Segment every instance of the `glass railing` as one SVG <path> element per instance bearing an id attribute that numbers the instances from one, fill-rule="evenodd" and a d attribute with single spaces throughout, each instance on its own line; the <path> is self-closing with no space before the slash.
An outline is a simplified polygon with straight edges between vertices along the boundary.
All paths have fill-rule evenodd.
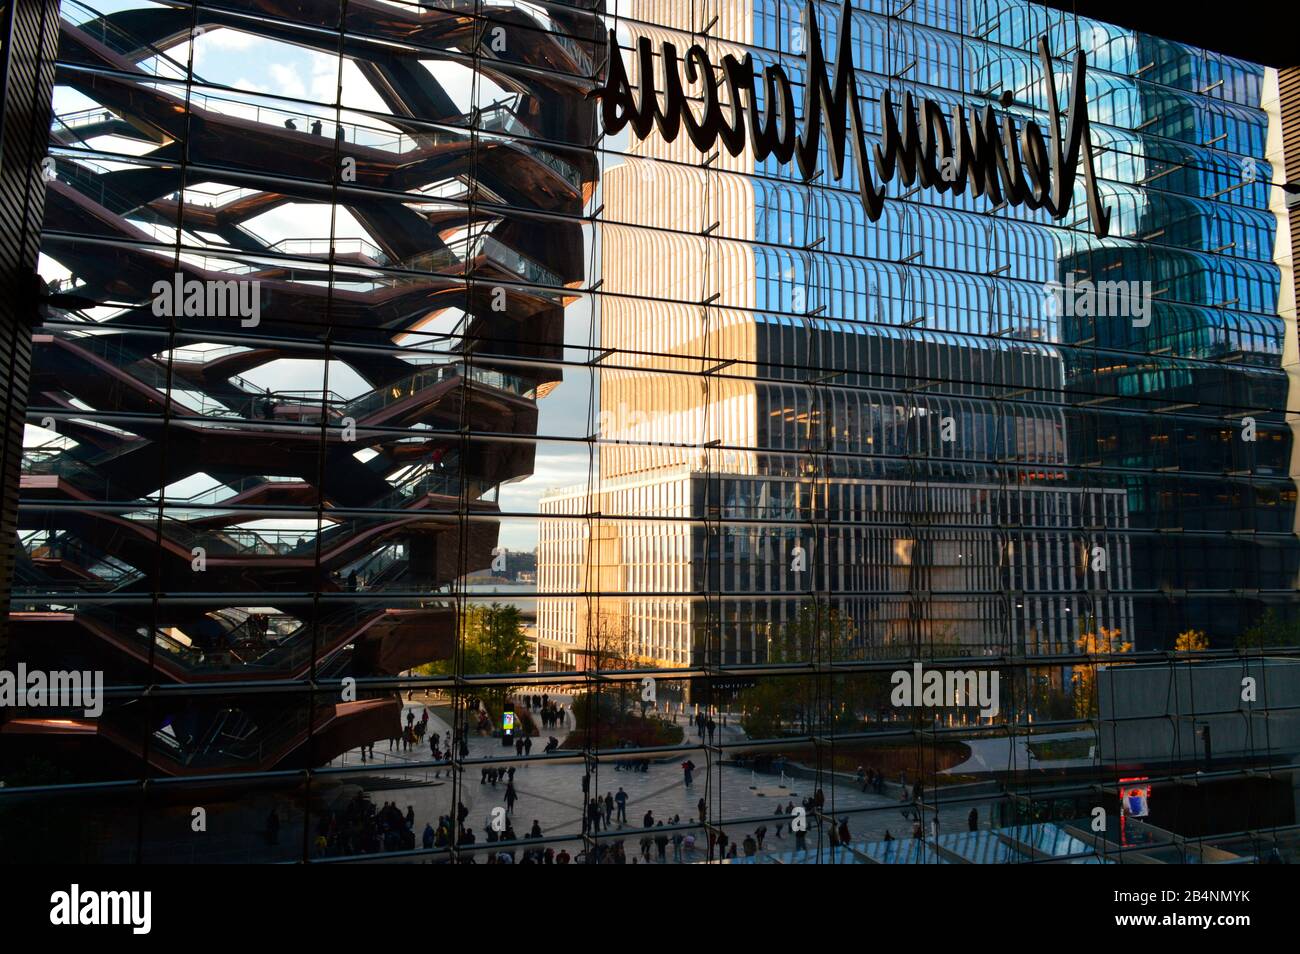
<path id="1" fill-rule="evenodd" d="M 420 149 L 428 145 L 436 146 L 470 141 L 469 127 L 477 118 L 483 130 L 514 136 L 528 136 L 530 132 L 507 105 L 495 103 L 478 114 L 463 114 L 449 119 L 448 123 L 463 123 L 467 129 L 431 128 L 417 136 L 354 122 L 338 122 L 327 107 L 323 115 L 203 93 L 192 93 L 190 101 L 193 105 L 215 113 L 328 138 L 340 138 L 345 142 L 399 154 Z M 575 188 L 581 187 L 581 175 L 576 167 L 547 151 L 522 139 L 510 138 L 508 143 L 546 166 Z"/>
<path id="2" fill-rule="evenodd" d="M 237 420 L 271 420 L 302 423 L 316 422 L 326 413 L 333 420 L 348 416 L 360 421 L 452 378 L 463 376 L 478 384 L 527 398 L 533 387 L 527 379 L 500 371 L 448 363 L 427 366 L 398 381 L 348 401 L 334 391 L 325 392 L 308 390 L 251 392 L 241 397 L 224 394 L 217 396 L 189 386 L 180 378 L 173 379 L 170 388 L 167 368 L 154 358 L 142 358 L 98 336 L 65 339 L 119 366 L 120 373 L 156 389 L 161 400 L 164 394 L 197 417 Z M 130 442 L 88 464 L 63 452 L 27 452 L 22 460 L 24 473 L 56 474 L 103 487 L 107 484 L 94 467 L 134 449 L 139 442 Z"/>
<path id="3" fill-rule="evenodd" d="M 551 19 L 539 6 L 531 11 L 537 24 L 535 28 L 539 37 L 547 37 L 566 51 L 579 67 L 579 73 L 590 73 L 592 66 L 591 59 L 574 39 L 561 33 Z M 420 6 L 427 10 L 443 10 L 474 13 L 475 3 L 464 0 L 420 0 Z M 514 11 L 518 12 L 520 8 L 515 6 Z"/>
<path id="4" fill-rule="evenodd" d="M 122 214 L 136 205 L 105 184 L 105 173 L 109 171 L 104 167 L 80 157 L 74 161 L 66 156 L 56 156 L 55 178 L 104 208 L 123 210 Z"/>
<path id="5" fill-rule="evenodd" d="M 67 479 L 80 489 L 89 493 L 94 493 L 101 498 L 108 496 L 111 488 L 110 483 L 96 468 L 66 451 L 54 451 L 25 451 L 22 460 L 22 473 L 31 475 L 55 476 Z"/>
<path id="6" fill-rule="evenodd" d="M 514 140 L 512 145 L 528 154 L 552 170 L 574 188 L 580 188 L 582 183 L 581 175 L 576 167 L 540 147 L 525 142 Z"/>
<path id="7" fill-rule="evenodd" d="M 81 570 L 87 576 L 76 581 L 77 591 L 110 592 L 128 587 L 144 579 L 144 574 L 136 568 L 84 542 L 64 531 L 40 531 L 23 531 L 19 535 L 19 545 L 35 568 L 42 561 L 56 561 L 65 562 Z M 15 592 L 20 591 L 26 596 L 66 590 L 66 581 L 33 578 L 28 586 L 15 586 Z"/>
<path id="8" fill-rule="evenodd" d="M 182 80 L 189 78 L 190 73 L 185 65 L 174 60 L 166 53 L 151 44 L 136 37 L 105 18 L 104 14 L 79 0 L 64 0 L 60 9 L 60 18 L 119 54 L 136 58 L 143 52 L 148 52 L 148 56 L 138 58 L 135 63 L 136 68 L 159 78 Z"/>
<path id="9" fill-rule="evenodd" d="M 424 368 L 398 381 L 354 399 L 341 407 L 338 413 L 360 420 L 394 404 L 410 399 L 424 390 L 458 375 L 459 370 L 456 365 L 445 363 Z"/>
<path id="10" fill-rule="evenodd" d="M 242 398 L 225 395 L 216 397 L 202 391 L 172 386 L 171 397 L 198 416 L 252 420 L 261 419 L 301 423 L 317 423 L 324 414 L 334 421 L 347 416 L 362 421 L 395 404 L 414 398 L 422 392 L 454 378 L 467 378 L 472 382 L 526 398 L 532 393 L 533 385 L 527 378 L 492 369 L 443 362 L 421 368 L 408 376 L 355 398 L 347 399 L 333 391 L 302 390 L 253 392 Z M 128 369 L 133 373 L 138 364 Z"/>
<path id="11" fill-rule="evenodd" d="M 511 100 L 501 100 L 479 110 L 476 117 L 478 128 L 483 131 L 523 136 L 531 136 L 532 132 L 520 118 L 514 109 Z"/>
<path id="12" fill-rule="evenodd" d="M 258 475 L 225 482 L 183 498 L 170 494 L 166 495 L 166 505 L 171 506 L 177 505 L 208 506 L 215 505 L 256 488 L 276 483 L 301 483 L 300 477 L 271 476 L 267 477 Z M 156 494 L 149 499 L 159 499 Z"/>
<path id="13" fill-rule="evenodd" d="M 552 29 L 549 33 L 550 38 L 567 53 L 577 66 L 579 74 L 589 74 L 592 69 L 592 59 L 576 40 L 556 30 Z"/>
<path id="14" fill-rule="evenodd" d="M 76 129 L 82 127 L 112 122 L 118 117 L 112 111 L 101 107 L 91 107 L 52 115 L 51 124 L 70 129 Z"/>
<path id="15" fill-rule="evenodd" d="M 444 247 L 406 259 L 401 263 L 404 268 L 417 271 L 440 272 L 444 271 L 459 272 L 466 263 L 481 256 L 507 273 L 517 276 L 529 284 L 563 287 L 563 283 L 559 276 L 535 261 L 525 256 L 488 234 L 480 232 L 471 236 L 451 241 Z"/>
<path id="16" fill-rule="evenodd" d="M 91 626 L 118 638 L 124 638 L 147 647 L 151 638 L 159 660 L 174 662 L 188 669 L 197 669 L 203 665 L 204 651 L 173 636 L 162 628 L 154 628 L 151 636 L 149 627 L 135 619 L 106 607 L 81 605 L 72 609 L 73 614 Z"/>
<path id="17" fill-rule="evenodd" d="M 562 287 L 563 283 L 558 275 L 535 261 L 521 254 L 490 235 L 484 235 L 479 240 L 477 247 L 472 250 L 474 255 L 480 254 L 522 278 L 528 283 Z"/>
<path id="18" fill-rule="evenodd" d="M 388 257 L 377 245 L 360 237 L 342 238 L 305 238 L 284 238 L 269 246 L 269 250 L 288 255 L 323 257 L 341 254 L 362 254 L 379 265 L 387 265 L 390 261 Z"/>
<path id="19" fill-rule="evenodd" d="M 265 729 L 242 710 L 226 709 L 215 714 L 199 735 L 181 737 L 174 722 L 168 727 L 153 730 L 152 739 L 159 752 L 181 765 L 193 769 L 235 767 L 242 763 L 257 763 L 277 754 L 297 736 L 307 731 L 310 715 L 304 708 L 278 715 L 274 724 Z"/>
<path id="20" fill-rule="evenodd" d="M 230 345 L 222 347 L 202 347 L 195 345 L 177 347 L 171 353 L 175 360 L 183 362 L 206 363 L 237 354 L 249 352 L 254 349 L 247 345 Z"/>
<path id="21" fill-rule="evenodd" d="M 530 399 L 535 386 L 529 379 L 492 369 L 470 366 L 464 369 L 465 377 L 473 382 Z"/>
<path id="22" fill-rule="evenodd" d="M 156 663 L 180 667 L 190 673 L 239 670 L 252 676 L 273 675 L 300 670 L 310 664 L 313 648 L 322 664 L 349 642 L 364 622 L 385 611 L 384 607 L 364 604 L 345 609 L 318 622 L 314 629 L 311 624 L 290 615 L 273 613 L 249 613 L 241 623 L 224 627 L 222 632 L 199 641 L 169 631 L 170 627 L 154 627 L 152 635 Z M 151 638 L 149 627 L 138 620 L 105 606 L 83 605 L 67 608 L 48 604 L 32 612 L 70 612 L 93 628 L 117 638 L 134 642 L 146 651 Z M 217 613 L 210 613 L 207 618 L 217 620 Z"/>
<path id="23" fill-rule="evenodd" d="M 342 568 L 341 574 L 349 581 L 355 573 L 358 589 L 371 588 L 386 578 L 393 567 L 406 564 L 408 557 L 408 547 L 402 543 L 390 543 L 353 564 Z"/>
<path id="24" fill-rule="evenodd" d="M 365 125 L 354 122 L 337 122 L 334 109 L 322 106 L 320 113 L 267 105 L 205 93 L 192 93 L 190 99 L 193 105 L 214 113 L 274 126 L 331 139 L 340 139 L 344 142 L 396 153 L 400 153 L 419 148 L 419 140 L 397 130 Z"/>

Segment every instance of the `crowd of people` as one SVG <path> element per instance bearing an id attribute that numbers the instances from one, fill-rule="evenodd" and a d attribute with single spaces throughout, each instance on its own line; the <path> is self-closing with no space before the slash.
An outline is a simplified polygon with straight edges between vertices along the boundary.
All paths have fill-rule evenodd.
<path id="1" fill-rule="evenodd" d="M 827 817 L 825 792 L 818 787 L 796 807 L 793 799 L 776 806 L 770 822 L 760 824 L 737 841 L 709 823 L 710 811 L 705 797 L 699 799 L 696 815 L 683 824 L 679 815 L 657 820 L 652 809 L 639 818 L 642 831 L 629 850 L 622 838 L 608 835 L 629 827 L 630 794 L 622 787 L 602 793 L 591 791 L 595 776 L 589 771 L 582 774 L 581 830 L 584 835 L 601 836 L 596 845 L 573 854 L 552 845 L 525 846 L 520 844 L 462 853 L 461 860 L 476 863 L 677 863 L 694 860 L 701 849 L 706 859 L 752 858 L 767 848 L 769 832 L 796 850 L 807 849 L 810 832 L 816 844 L 847 845 L 854 841 L 848 818 Z M 416 821 L 411 806 L 403 814 L 393 802 L 378 808 L 362 794 L 357 796 L 341 811 L 327 812 L 319 823 L 316 842 L 318 855 L 351 854 L 411 849 L 416 846 Z M 504 786 L 499 802 L 494 794 L 489 802 L 504 805 L 504 821 L 494 806 L 479 837 L 466 823 L 470 811 L 460 802 L 454 818 L 449 814 L 425 825 L 420 841 L 424 849 L 484 846 L 501 842 L 511 843 L 543 838 L 540 822 L 535 818 L 521 841 L 514 828 L 521 794 L 516 787 L 517 765 L 481 766 L 480 785 L 494 789 Z M 422 745 L 427 734 L 434 760 L 470 755 L 465 731 L 442 736 L 430 728 L 430 711 L 417 705 L 408 708 L 389 749 L 409 750 Z M 567 727 L 570 711 L 547 694 L 517 696 L 515 705 L 531 713 L 544 729 Z M 914 838 L 925 838 L 921 809 L 923 792 L 920 781 L 910 785 L 905 772 L 897 778 L 901 801 L 911 803 L 915 811 L 907 814 Z M 856 779 L 861 791 L 882 795 L 887 784 L 884 772 L 858 765 Z M 701 739 L 713 740 L 719 726 L 709 714 L 699 713 L 691 721 Z M 651 760 L 640 758 L 617 758 L 615 771 L 649 772 Z M 525 729 L 514 738 L 516 756 L 530 755 L 532 739 Z M 685 786 L 692 787 L 696 765 L 688 759 L 680 763 Z M 469 713 L 485 717 L 487 710 L 476 700 L 470 700 Z M 978 814 L 972 808 L 968 822 L 972 831 L 978 827 Z M 554 752 L 560 742 L 550 735 L 545 751 Z M 894 841 L 894 835 L 886 829 L 883 840 Z M 937 816 L 929 825 L 938 836 Z M 625 740 L 619 747 L 631 749 L 634 743 Z"/>
<path id="2" fill-rule="evenodd" d="M 643 758 L 622 758 L 615 761 L 615 770 L 645 773 L 649 771 L 650 760 Z M 618 749 L 633 749 L 638 748 L 633 740 L 622 739 L 617 742 Z"/>
<path id="3" fill-rule="evenodd" d="M 521 700 L 525 708 L 538 719 L 543 730 L 564 729 L 568 727 L 569 721 L 568 709 L 562 704 L 557 704 L 551 699 L 548 693 L 524 695 Z"/>
<path id="4" fill-rule="evenodd" d="M 863 792 L 869 792 L 883 796 L 885 780 L 883 773 L 878 772 L 872 767 L 865 768 L 859 764 L 857 771 L 857 780 Z"/>
<path id="5" fill-rule="evenodd" d="M 693 721 L 697 731 L 698 737 L 703 740 L 707 737 L 708 743 L 713 744 L 717 724 L 711 716 L 707 716 L 704 712 L 698 712 Z"/>
<path id="6" fill-rule="evenodd" d="M 411 751 L 422 747 L 424 738 L 428 728 L 430 715 L 426 706 L 421 717 L 417 722 L 413 709 L 408 709 L 406 713 L 406 720 L 404 725 L 399 723 L 396 734 L 389 739 L 389 750 Z M 370 752 L 373 757 L 373 744 Z"/>
<path id="7" fill-rule="evenodd" d="M 482 840 L 467 823 L 470 812 L 463 802 L 458 803 L 455 821 L 450 813 L 426 823 L 419 840 L 424 850 L 446 849 L 454 842 L 460 849 L 503 843 L 499 850 L 463 852 L 461 863 L 518 864 L 592 864 L 681 863 L 699 860 L 697 834 L 682 825 L 680 814 L 658 821 L 651 809 L 645 812 L 636 854 L 629 857 L 624 839 L 601 839 L 594 847 L 572 854 L 563 846 L 525 844 L 545 837 L 539 820 L 534 819 L 522 840 L 514 830 L 513 769 L 498 774 L 506 783 L 507 813 L 502 827 L 490 813 L 485 820 Z M 379 808 L 363 793 L 356 794 L 342 810 L 329 810 L 321 814 L 316 827 L 315 852 L 318 857 L 413 850 L 416 846 L 416 819 L 412 805 L 402 812 L 395 802 L 384 802 Z M 610 828 L 615 809 L 625 823 L 628 795 L 622 790 L 591 801 L 591 833 Z M 706 858 L 735 858 L 739 847 L 722 830 L 708 829 Z M 764 848 L 768 827 L 763 825 L 744 837 L 739 850 L 751 858 Z M 843 821 L 837 835 L 840 840 L 847 840 L 847 823 Z M 792 803 L 777 815 L 794 811 Z M 696 825 L 694 817 L 686 825 Z"/>
<path id="8" fill-rule="evenodd" d="M 322 813 L 317 823 L 314 844 L 316 856 L 350 855 L 408 850 L 415 848 L 415 817 L 413 807 L 408 805 L 404 814 L 394 802 L 386 802 L 379 808 L 363 793 L 357 793 L 342 810 L 328 810 Z"/>

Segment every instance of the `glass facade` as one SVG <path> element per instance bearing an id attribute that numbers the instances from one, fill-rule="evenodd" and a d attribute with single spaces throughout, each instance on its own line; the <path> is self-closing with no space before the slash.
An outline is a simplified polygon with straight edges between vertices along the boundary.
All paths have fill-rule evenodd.
<path id="1" fill-rule="evenodd" d="M 1300 356 L 1284 200 L 1277 71 L 1015 0 L 860 0 L 844 22 L 840 4 L 786 0 L 201 0 L 62 0 L 39 269 L 48 300 L 34 329 L 6 668 L 103 680 L 102 696 L 7 712 L 0 728 L 0 839 L 82 861 L 980 863 L 1295 860 L 1300 628 L 1293 395 Z M 603 129 L 596 97 L 613 29 L 637 87 L 637 39 L 785 70 L 801 118 L 810 11 L 829 57 L 848 29 L 868 142 L 881 136 L 880 97 L 931 100 L 954 126 L 985 105 L 1056 136 L 1048 112 L 1069 102 L 1074 53 L 1086 54 L 1086 103 L 1108 236 L 1091 228 L 1082 175 L 1067 216 L 891 180 L 880 220 L 867 219 L 853 165 L 808 179 L 776 158 Z M 1050 105 L 1037 43 L 1047 37 L 1059 103 Z"/>

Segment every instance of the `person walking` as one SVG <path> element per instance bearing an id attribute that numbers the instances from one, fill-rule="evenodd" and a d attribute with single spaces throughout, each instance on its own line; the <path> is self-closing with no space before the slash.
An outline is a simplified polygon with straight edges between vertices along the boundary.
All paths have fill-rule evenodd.
<path id="1" fill-rule="evenodd" d="M 518 798 L 518 795 L 512 781 L 507 784 L 505 795 L 505 799 L 507 811 L 507 815 L 512 815 L 514 810 L 514 806 Z"/>
<path id="2" fill-rule="evenodd" d="M 684 785 L 689 788 L 692 785 L 693 777 L 693 772 L 696 766 L 690 759 L 682 763 L 682 767 L 684 774 Z"/>
<path id="3" fill-rule="evenodd" d="M 617 821 L 621 825 L 627 822 L 626 808 L 628 799 L 627 794 L 621 786 L 614 798 L 617 808 Z"/>

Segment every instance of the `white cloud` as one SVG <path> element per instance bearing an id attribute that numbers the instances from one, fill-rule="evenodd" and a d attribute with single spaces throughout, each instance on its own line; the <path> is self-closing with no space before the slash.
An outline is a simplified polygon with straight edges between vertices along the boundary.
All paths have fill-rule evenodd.
<path id="1" fill-rule="evenodd" d="M 271 63 L 267 68 L 275 93 L 279 95 L 299 99 L 305 99 L 308 91 L 298 67 L 284 63 Z"/>
<path id="2" fill-rule="evenodd" d="M 343 70 L 342 105 L 346 108 L 365 110 L 387 115 L 391 110 L 352 61 L 345 60 Z M 328 101 L 333 102 L 335 91 L 331 88 Z"/>
<path id="3" fill-rule="evenodd" d="M 247 51 L 263 41 L 258 37 L 254 35 L 227 28 L 218 28 L 205 33 L 196 45 L 196 49 L 204 49 L 230 51 Z"/>

